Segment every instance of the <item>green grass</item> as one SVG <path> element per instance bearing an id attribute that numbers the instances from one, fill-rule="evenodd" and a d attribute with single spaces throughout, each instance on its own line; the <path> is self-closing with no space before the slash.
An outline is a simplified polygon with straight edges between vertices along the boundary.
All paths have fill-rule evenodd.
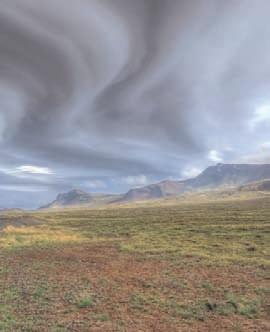
<path id="1" fill-rule="evenodd" d="M 87 210 L 73 210 L 43 213 L 35 214 L 44 220 L 44 225 L 19 228 L 10 227 L 0 235 L 0 248 L 12 248 L 28 246 L 49 246 L 57 244 L 80 242 L 96 243 L 109 242 L 116 243 L 122 251 L 164 256 L 197 256 L 214 263 L 221 264 L 236 262 L 243 264 L 257 264 L 270 265 L 270 208 L 270 198 L 247 201 L 190 204 L 185 203 L 172 206 L 163 206 L 130 208 Z"/>
<path id="2" fill-rule="evenodd" d="M 77 306 L 80 308 L 85 308 L 94 306 L 95 303 L 92 297 L 90 296 L 87 296 L 80 298 L 77 303 Z"/>
<path id="3" fill-rule="evenodd" d="M 186 324 L 195 324 L 210 321 L 212 317 L 226 318 L 241 317 L 233 323 L 232 330 L 241 329 L 242 320 L 256 320 L 264 317 L 269 300 L 269 294 L 270 242 L 270 197 L 265 197 L 258 199 L 217 201 L 213 202 L 195 202 L 177 201 L 162 205 L 157 203 L 147 206 L 121 207 L 93 209 L 57 211 L 43 211 L 31 213 L 19 213 L 20 218 L 29 217 L 38 219 L 41 223 L 18 228 L 11 225 L 0 232 L 0 293 L 0 331 L 46 331 L 45 324 L 52 331 L 67 331 L 67 326 L 79 331 L 88 331 L 97 326 L 103 326 L 103 331 L 125 330 L 131 322 L 138 323 L 147 317 L 164 315 L 174 325 L 182 321 Z M 127 280 L 120 264 L 126 264 L 133 259 L 141 273 L 137 275 L 134 270 Z M 220 279 L 222 275 L 223 270 L 230 278 L 230 270 L 237 275 L 230 281 L 224 280 L 225 286 Z M 90 252 L 94 248 L 96 256 L 84 255 L 84 251 L 80 252 L 80 247 Z M 242 277 L 242 272 L 249 270 L 248 284 Z M 12 222 L 13 218 L 18 218 L 18 213 L 4 216 Z M 119 260 L 114 262 L 110 255 L 112 248 Z M 157 263 L 161 270 L 154 270 Z M 140 329 L 148 331 L 146 325 Z M 212 274 L 207 273 L 211 268 Z M 55 312 L 59 315 L 55 319 Z M 219 271 L 215 276 L 215 270 Z M 111 258 L 106 260 L 107 255 Z"/>
<path id="4" fill-rule="evenodd" d="M 261 298 L 257 297 L 247 298 L 241 295 L 232 293 L 226 294 L 226 292 L 220 300 L 202 298 L 194 299 L 191 303 L 186 303 L 184 298 L 177 296 L 164 297 L 159 293 L 153 293 L 145 292 L 143 293 L 135 293 L 130 297 L 129 302 L 130 308 L 135 311 L 146 312 L 151 312 L 154 308 L 158 308 L 160 311 L 169 312 L 172 317 L 181 318 L 185 320 L 198 320 L 202 321 L 207 319 L 211 315 L 216 314 L 222 316 L 229 316 L 235 314 L 247 317 L 249 319 L 257 318 L 260 312 L 261 306 Z"/>
<path id="5" fill-rule="evenodd" d="M 247 317 L 248 318 L 256 318 L 258 315 L 260 311 L 261 301 L 259 297 L 257 297 L 253 299 L 248 299 L 242 296 L 230 293 L 226 295 L 226 302 L 221 306 L 220 311 L 220 312 L 224 314 L 228 314 L 232 312 L 226 312 L 226 308 L 230 307 L 233 308 L 233 312 Z"/>

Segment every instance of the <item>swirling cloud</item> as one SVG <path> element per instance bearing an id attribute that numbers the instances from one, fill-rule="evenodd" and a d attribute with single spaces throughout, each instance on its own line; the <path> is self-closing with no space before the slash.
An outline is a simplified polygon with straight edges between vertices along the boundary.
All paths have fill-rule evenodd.
<path id="1" fill-rule="evenodd" d="M 112 191 L 125 189 L 122 179 L 142 176 L 152 181 L 169 176 L 178 177 L 185 176 L 188 169 L 201 169 L 216 158 L 209 158 L 214 153 L 225 161 L 235 161 L 255 153 L 262 142 L 269 141 L 269 124 L 259 120 L 252 128 L 250 124 L 256 117 L 259 109 L 270 106 L 269 83 L 269 40 L 270 26 L 268 18 L 269 1 L 231 0 L 224 2 L 213 0 L 169 1 L 153 0 L 30 0 L 0 0 L 0 131 L 1 169 L 12 169 L 28 165 L 36 169 L 43 168 L 52 169 L 52 175 L 29 180 L 29 186 L 44 186 L 44 196 L 53 195 L 55 191 L 76 185 L 83 186 L 87 183 L 104 183 Z M 13 183 L 16 188 L 21 184 L 3 171 L 2 178 L 6 177 L 5 186 Z"/>

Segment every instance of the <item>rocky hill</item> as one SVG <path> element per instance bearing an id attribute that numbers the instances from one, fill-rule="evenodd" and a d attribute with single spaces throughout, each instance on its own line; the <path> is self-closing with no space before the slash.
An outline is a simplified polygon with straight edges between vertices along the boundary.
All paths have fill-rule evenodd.
<path id="1" fill-rule="evenodd" d="M 92 197 L 91 194 L 90 194 L 78 189 L 74 189 L 66 193 L 63 193 L 59 194 L 53 202 L 47 205 L 42 207 L 43 208 L 53 208 L 69 206 L 76 205 L 88 204 L 92 201 Z"/>
<path id="2" fill-rule="evenodd" d="M 44 208 L 53 208 L 86 205 L 116 203 L 138 201 L 164 198 L 170 196 L 175 196 L 186 192 L 203 190 L 208 189 L 213 189 L 244 186 L 240 190 L 251 190 L 251 188 L 268 188 L 270 185 L 270 180 L 264 181 L 262 180 L 270 179 L 270 164 L 220 164 L 206 168 L 201 174 L 196 177 L 187 180 L 177 181 L 168 180 L 146 186 L 139 188 L 134 188 L 122 195 L 96 195 L 87 193 L 81 190 L 75 189 L 67 193 L 61 194 L 58 195 L 55 201 L 43 207 Z M 244 185 L 251 184 L 249 187 Z M 255 184 L 253 183 L 259 181 L 259 183 Z M 264 189 L 255 189 L 259 191 Z"/>
<path id="3" fill-rule="evenodd" d="M 261 181 L 255 182 L 238 187 L 239 191 L 270 191 L 270 179 L 266 179 Z"/>
<path id="4" fill-rule="evenodd" d="M 175 181 L 171 181 L 167 180 L 156 184 L 152 184 L 141 188 L 135 188 L 130 190 L 125 194 L 123 196 L 120 200 L 123 201 L 135 201 L 153 199 L 157 199 L 169 196 L 180 194 L 184 190 L 184 186 L 182 182 Z"/>
<path id="5" fill-rule="evenodd" d="M 209 167 L 194 179 L 188 180 L 184 182 L 193 188 L 201 188 L 205 187 L 212 188 L 216 188 L 222 186 L 236 186 L 266 179 L 270 179 L 270 164 L 222 164 L 220 163 L 215 166 Z"/>
<path id="6" fill-rule="evenodd" d="M 185 192 L 208 189 L 216 189 L 222 187 L 236 187 L 256 181 L 270 178 L 270 164 L 256 165 L 258 164 L 222 164 L 220 163 L 216 165 L 208 167 L 200 174 L 196 177 L 182 181 L 165 181 L 140 188 L 131 189 L 130 191 L 123 196 L 122 201 L 132 201 L 148 199 L 156 199 L 168 196 L 181 194 Z"/>

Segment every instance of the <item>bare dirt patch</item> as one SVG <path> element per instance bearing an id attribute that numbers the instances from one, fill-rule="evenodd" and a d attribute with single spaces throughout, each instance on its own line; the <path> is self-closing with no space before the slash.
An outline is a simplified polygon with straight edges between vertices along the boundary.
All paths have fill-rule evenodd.
<path id="1" fill-rule="evenodd" d="M 17 331 L 23 331 L 31 327 L 31 331 L 136 331 L 185 331 L 228 331 L 269 331 L 267 307 L 270 303 L 264 303 L 260 317 L 247 317 L 236 312 L 220 313 L 214 309 L 214 303 L 223 303 L 226 292 L 252 299 L 258 287 L 267 287 L 267 275 L 264 269 L 240 266 L 216 267 L 212 266 L 206 267 L 203 263 L 191 258 L 187 261 L 163 261 L 137 254 L 131 254 L 120 252 L 115 245 L 76 245 L 47 249 L 28 249 L 22 252 L 17 252 L 1 258 L 1 264 L 10 268 L 2 274 L 1 290 L 10 289 L 16 299 L 16 306 L 11 309 L 16 320 Z M 213 302 L 213 308 L 204 308 Z"/>

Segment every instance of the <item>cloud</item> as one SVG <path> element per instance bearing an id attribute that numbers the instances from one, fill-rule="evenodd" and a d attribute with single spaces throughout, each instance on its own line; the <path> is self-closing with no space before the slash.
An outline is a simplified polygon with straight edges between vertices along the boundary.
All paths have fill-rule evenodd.
<path id="1" fill-rule="evenodd" d="M 270 142 L 269 141 L 265 141 L 267 142 L 264 142 L 260 144 L 260 148 L 261 150 L 265 150 L 269 152 L 270 150 Z"/>
<path id="2" fill-rule="evenodd" d="M 53 175 L 54 173 L 50 168 L 37 166 L 31 165 L 20 165 L 22 166 L 8 168 L 4 167 L 0 168 L 0 172 L 1 172 L 10 176 L 23 178 L 24 177 L 31 177 L 33 178 L 39 176 L 46 176 Z"/>
<path id="3" fill-rule="evenodd" d="M 269 0 L 247 1 L 192 0 L 188 1 L 170 0 L 88 0 L 39 0 L 1 0 L 0 20 L 0 137 L 1 169 L 16 169 L 30 186 L 33 180 L 46 182 L 49 199 L 59 189 L 67 189 L 76 185 L 83 186 L 95 179 L 105 181 L 109 191 L 118 191 L 117 181 L 126 188 L 121 178 L 138 177 L 142 174 L 154 181 L 170 177 L 177 177 L 191 165 L 200 165 L 202 169 L 212 162 L 229 161 L 252 154 L 260 142 L 269 140 L 268 111 L 261 105 L 270 105 L 269 60 L 269 15 L 270 5 Z M 45 164 L 48 170 L 18 170 L 21 166 L 40 167 Z M 14 180 L 7 173 L 4 182 Z M 229 146 L 233 147 L 232 151 L 225 150 Z"/>
<path id="4" fill-rule="evenodd" d="M 250 153 L 249 154 L 240 156 L 236 161 L 237 162 L 243 163 L 260 164 L 269 164 L 270 162 L 270 142 L 268 141 L 266 141 L 261 143 Z"/>
<path id="5" fill-rule="evenodd" d="M 223 159 L 221 153 L 215 150 L 210 150 L 208 154 L 208 159 L 212 162 L 219 163 L 223 162 Z"/>
<path id="6" fill-rule="evenodd" d="M 182 179 L 183 177 L 184 179 L 196 177 L 198 175 L 202 172 L 202 169 L 200 169 L 196 167 L 189 167 L 185 169 L 181 172 Z"/>
<path id="7" fill-rule="evenodd" d="M 53 171 L 49 168 L 45 167 L 41 167 L 32 165 L 23 165 L 16 168 L 15 173 L 17 172 L 22 173 L 36 174 L 43 175 L 49 175 L 53 174 Z"/>
<path id="8" fill-rule="evenodd" d="M 250 126 L 253 131 L 258 125 L 267 123 L 270 124 L 270 105 L 265 105 L 256 109 L 253 116 L 250 121 Z"/>
<path id="9" fill-rule="evenodd" d="M 2 190 L 14 192 L 24 192 L 22 193 L 29 192 L 43 192 L 47 190 L 47 189 L 43 187 L 39 187 L 35 186 L 34 187 L 27 185 L 28 186 L 22 185 L 0 185 L 0 190 Z"/>
<path id="10" fill-rule="evenodd" d="M 105 182 L 100 180 L 93 180 L 91 181 L 87 181 L 84 185 L 88 188 L 92 190 L 93 189 L 103 189 L 107 188 L 107 186 Z"/>
<path id="11" fill-rule="evenodd" d="M 122 179 L 123 182 L 128 185 L 133 187 L 136 186 L 143 186 L 148 184 L 149 182 L 146 176 L 141 174 L 142 175 L 134 176 L 129 176 L 125 178 Z"/>

